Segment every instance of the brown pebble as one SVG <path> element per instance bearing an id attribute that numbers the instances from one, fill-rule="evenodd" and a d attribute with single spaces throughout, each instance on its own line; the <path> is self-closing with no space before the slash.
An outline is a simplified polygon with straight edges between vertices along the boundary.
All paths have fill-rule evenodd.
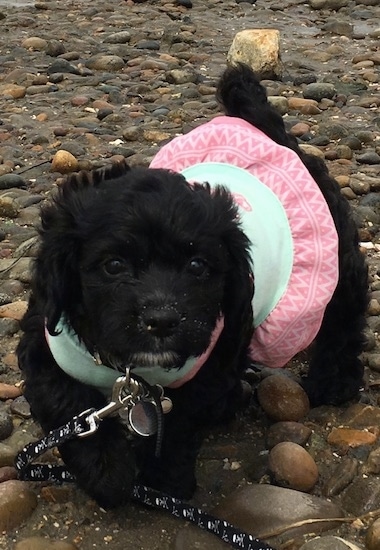
<path id="1" fill-rule="evenodd" d="M 375 443 L 377 439 L 377 435 L 371 432 L 361 430 L 346 428 L 333 428 L 328 437 L 327 440 L 330 445 L 341 447 L 358 447 L 364 445 L 371 445 Z"/>
<path id="2" fill-rule="evenodd" d="M 52 162 L 51 171 L 56 172 L 63 174 L 74 172 L 78 170 L 78 161 L 70 152 L 63 150 L 59 150 L 54 156 Z"/>
<path id="3" fill-rule="evenodd" d="M 309 400 L 306 393 L 298 383 L 286 376 L 281 374 L 275 374 L 264 379 L 259 385 L 257 391 L 258 399 L 261 406 L 268 416 L 272 419 L 278 421 L 298 421 L 308 413 L 310 408 Z"/>
<path id="4" fill-rule="evenodd" d="M 269 469 L 275 480 L 278 485 L 296 490 L 307 492 L 311 490 L 315 485 L 318 479 L 319 472 L 315 461 L 305 449 L 299 445 L 289 442 L 282 442 L 275 446 L 271 451 L 269 455 Z"/>
<path id="5" fill-rule="evenodd" d="M 14 319 L 20 321 L 24 315 L 27 309 L 27 301 L 17 301 L 12 303 L 11 303 L 0 306 L 0 318 L 7 318 Z"/>
<path id="6" fill-rule="evenodd" d="M 13 466 L 2 466 L 4 467 L 0 467 L 0 483 L 2 483 L 6 481 L 11 480 L 17 479 L 18 476 L 17 471 Z"/>
<path id="7" fill-rule="evenodd" d="M 366 539 L 366 548 L 369 550 L 380 550 L 380 519 L 376 519 L 369 528 L 367 532 Z"/>
<path id="8" fill-rule="evenodd" d="M 17 386 L 4 383 L 0 383 L 0 400 L 13 399 L 14 399 L 22 394 L 22 392 L 21 387 L 17 387 Z"/>
<path id="9" fill-rule="evenodd" d="M 274 424 L 269 428 L 267 436 L 267 445 L 269 450 L 279 443 L 286 441 L 298 444 L 304 446 L 307 442 L 312 432 L 312 429 L 298 422 L 286 421 L 282 422 L 278 422 Z"/>

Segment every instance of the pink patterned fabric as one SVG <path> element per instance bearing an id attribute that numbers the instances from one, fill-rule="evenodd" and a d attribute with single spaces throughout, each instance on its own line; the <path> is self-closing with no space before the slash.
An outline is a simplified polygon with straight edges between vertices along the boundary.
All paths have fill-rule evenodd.
<path id="1" fill-rule="evenodd" d="M 283 367 L 295 354 L 308 346 L 315 337 L 320 327 L 326 306 L 331 298 L 338 280 L 338 239 L 335 227 L 327 205 L 318 186 L 294 152 L 273 142 L 260 131 L 241 119 L 224 116 L 220 116 L 184 135 L 177 137 L 161 149 L 150 164 L 151 168 L 164 168 L 179 172 L 193 165 L 205 162 L 218 162 L 231 164 L 247 170 L 273 191 L 281 202 L 287 214 L 292 236 L 294 253 L 292 270 L 287 289 L 269 315 L 255 330 L 250 347 L 250 353 L 253 360 L 271 367 Z"/>

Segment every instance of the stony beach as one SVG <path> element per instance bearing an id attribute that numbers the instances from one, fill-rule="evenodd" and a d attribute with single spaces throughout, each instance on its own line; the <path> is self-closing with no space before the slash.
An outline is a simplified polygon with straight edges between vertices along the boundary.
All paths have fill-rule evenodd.
<path id="1" fill-rule="evenodd" d="M 368 259 L 370 296 L 366 349 L 362 357 L 366 366 L 365 385 L 358 401 L 339 407 L 311 408 L 298 380 L 307 367 L 307 353 L 296 358 L 285 371 L 253 370 L 247 374 L 248 408 L 230 425 L 213 431 L 204 443 L 198 463 L 198 488 L 192 503 L 285 550 L 380 550 L 380 151 L 380 0 L 259 0 L 255 3 L 236 0 L 146 0 L 9 1 L 0 0 L 0 493 L 0 547 L 9 550 L 83 550 L 111 548 L 117 550 L 222 550 L 229 546 L 184 521 L 134 503 L 123 509 L 104 511 L 73 485 L 53 486 L 17 481 L 13 464 L 16 454 L 26 444 L 42 435 L 22 395 L 22 379 L 14 352 L 19 338 L 19 321 L 25 309 L 30 279 L 30 267 L 36 252 L 39 209 L 67 172 L 96 167 L 126 159 L 132 165 L 147 165 L 162 144 L 219 114 L 214 88 L 236 33 L 245 29 L 277 29 L 281 34 L 282 80 L 263 80 L 271 100 L 283 114 L 288 131 L 297 137 L 304 148 L 324 158 L 353 209 L 359 230 L 362 251 Z M 44 458 L 49 462 L 58 461 L 53 451 Z"/>

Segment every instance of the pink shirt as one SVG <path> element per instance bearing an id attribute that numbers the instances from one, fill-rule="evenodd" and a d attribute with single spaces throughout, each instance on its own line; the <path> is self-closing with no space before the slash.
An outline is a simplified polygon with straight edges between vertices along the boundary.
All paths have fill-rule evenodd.
<path id="1" fill-rule="evenodd" d="M 336 287 L 338 279 L 338 237 L 329 209 L 318 186 L 295 152 L 275 143 L 259 130 L 242 120 L 234 117 L 220 116 L 184 135 L 174 139 L 160 150 L 151 163 L 150 168 L 164 168 L 183 173 L 190 180 L 207 181 L 211 184 L 232 185 L 231 191 L 235 197 L 241 213 L 244 227 L 252 243 L 255 286 L 255 295 L 253 303 L 255 331 L 250 346 L 250 354 L 253 360 L 271 367 L 282 367 L 297 353 L 309 345 L 315 337 L 320 327 L 326 307 Z M 268 251 L 270 242 L 262 238 L 262 234 L 276 235 L 285 242 L 273 249 L 272 256 Z M 245 170 L 251 178 L 240 177 L 237 192 L 231 177 L 234 172 L 233 167 Z M 226 176 L 212 174 L 214 163 L 225 165 Z M 245 183 L 249 198 L 242 197 L 241 188 Z M 263 215 L 268 197 L 267 216 Z M 274 211 L 279 212 L 278 223 L 275 219 Z M 255 224 L 264 230 L 256 231 Z M 263 304 L 263 296 L 268 303 Z M 263 260 L 256 261 L 261 255 Z"/>

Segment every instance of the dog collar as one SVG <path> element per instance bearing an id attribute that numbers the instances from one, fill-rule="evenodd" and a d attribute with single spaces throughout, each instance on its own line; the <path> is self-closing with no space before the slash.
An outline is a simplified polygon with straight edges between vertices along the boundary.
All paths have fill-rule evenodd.
<path id="1" fill-rule="evenodd" d="M 73 378 L 85 384 L 96 387 L 106 395 L 110 394 L 116 380 L 121 374 L 119 371 L 98 363 L 79 339 L 77 334 L 73 330 L 62 318 L 56 326 L 57 335 L 51 335 L 45 327 L 46 339 L 55 361 L 64 372 Z M 193 378 L 204 364 L 210 355 L 224 327 L 224 318 L 220 316 L 212 333 L 209 346 L 201 356 L 188 358 L 181 368 L 167 370 L 158 366 L 148 367 L 135 367 L 130 372 L 137 375 L 151 385 L 159 384 L 164 387 L 178 388 Z"/>

